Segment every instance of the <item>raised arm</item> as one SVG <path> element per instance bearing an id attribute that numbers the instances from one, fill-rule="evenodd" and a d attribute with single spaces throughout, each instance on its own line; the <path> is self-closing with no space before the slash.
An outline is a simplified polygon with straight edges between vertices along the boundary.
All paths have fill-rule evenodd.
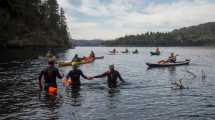
<path id="1" fill-rule="evenodd" d="M 92 77 L 95 78 L 99 78 L 106 77 L 108 73 L 106 71 L 105 73 Z"/>

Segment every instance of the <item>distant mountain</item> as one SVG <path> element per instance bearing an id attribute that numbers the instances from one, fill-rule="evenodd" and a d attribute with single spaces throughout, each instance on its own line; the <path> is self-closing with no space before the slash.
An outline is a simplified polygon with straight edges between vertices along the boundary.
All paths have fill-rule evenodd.
<path id="1" fill-rule="evenodd" d="M 100 40 L 96 40 L 98 39 L 94 40 L 73 40 L 73 42 L 72 43 L 76 46 L 101 46 L 104 41 Z"/>
<path id="2" fill-rule="evenodd" d="M 194 26 L 186 27 L 179 29 L 174 30 L 171 32 L 166 33 L 156 32 L 149 32 L 141 34 L 135 35 L 129 35 L 122 37 L 115 39 L 117 40 L 110 41 L 106 41 L 105 40 L 104 45 L 109 46 L 205 46 L 214 45 L 215 47 L 215 22 L 210 22 L 208 23 L 202 24 Z"/>

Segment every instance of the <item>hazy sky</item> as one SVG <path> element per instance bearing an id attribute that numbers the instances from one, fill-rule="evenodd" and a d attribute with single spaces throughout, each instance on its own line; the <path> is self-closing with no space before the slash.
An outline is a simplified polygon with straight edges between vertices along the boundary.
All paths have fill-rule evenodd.
<path id="1" fill-rule="evenodd" d="M 194 25 L 202 23 L 215 21 L 215 0 L 58 0 L 60 6 L 64 8 L 66 13 L 69 30 L 72 35 L 73 39 L 94 39 L 98 38 L 103 39 L 112 39 L 128 34 L 134 34 L 143 33 L 149 31 L 163 31 L 163 32 L 186 26 Z"/>

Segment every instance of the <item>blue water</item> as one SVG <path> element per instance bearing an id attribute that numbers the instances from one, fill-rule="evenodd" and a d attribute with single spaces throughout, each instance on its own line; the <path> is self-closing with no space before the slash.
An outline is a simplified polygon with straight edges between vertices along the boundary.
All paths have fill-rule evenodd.
<path id="1" fill-rule="evenodd" d="M 143 47 L 137 48 L 140 54 L 130 54 L 108 55 L 108 51 L 114 49 L 110 47 L 77 47 L 76 49 L 60 50 L 54 50 L 59 61 L 70 60 L 76 52 L 81 56 L 89 54 L 90 50 L 94 50 L 97 56 L 104 56 L 103 60 L 97 60 L 93 63 L 84 65 L 80 67 L 86 75 L 93 76 L 105 72 L 108 68 L 108 64 L 115 64 L 115 66 L 127 83 L 117 88 L 112 90 L 107 87 L 106 78 L 97 79 L 90 81 L 82 79 L 82 86 L 80 90 L 76 91 L 63 87 L 60 80 L 58 80 L 58 96 L 48 96 L 43 92 L 39 92 L 37 84 L 37 78 L 40 71 L 47 66 L 47 61 L 43 58 L 45 51 L 25 50 L 19 50 L 18 55 L 16 50 L 4 51 L 0 64 L 0 119 L 26 119 L 30 120 L 39 119 L 56 120 L 60 119 L 71 120 L 132 120 L 207 120 L 215 120 L 215 67 L 214 63 L 215 57 L 215 48 L 203 47 L 165 47 L 161 48 L 161 56 L 152 56 L 148 53 L 156 48 L 150 47 Z M 154 62 L 168 57 L 171 52 L 179 53 L 178 60 L 191 59 L 191 64 L 188 66 L 183 66 L 164 68 L 147 69 L 145 62 Z M 171 83 L 179 80 L 182 79 L 182 83 L 187 89 L 178 89 Z M 66 75 L 72 67 L 64 67 L 59 70 Z M 121 51 L 125 49 L 124 47 L 115 48 Z M 131 51 L 137 47 L 127 47 Z"/>

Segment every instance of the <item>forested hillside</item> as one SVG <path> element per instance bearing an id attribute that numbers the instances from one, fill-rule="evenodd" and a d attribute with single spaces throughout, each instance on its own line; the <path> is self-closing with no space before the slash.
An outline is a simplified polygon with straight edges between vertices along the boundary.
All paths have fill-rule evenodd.
<path id="1" fill-rule="evenodd" d="M 143 34 L 135 35 L 130 35 L 122 37 L 112 41 L 108 41 L 104 42 L 104 45 L 111 46 L 200 46 L 215 45 L 215 22 L 209 22 L 211 23 L 202 24 L 195 26 L 188 27 L 179 29 L 178 30 L 174 30 L 171 32 L 166 33 L 154 32 L 148 32 Z"/>
<path id="2" fill-rule="evenodd" d="M 1 15 L 0 24 L 0 48 L 2 47 L 6 48 L 11 47 L 64 47 L 68 45 L 69 39 L 69 34 L 67 31 L 66 19 L 64 13 L 64 9 L 60 8 L 56 0 L 0 0 L 0 17 Z"/>

